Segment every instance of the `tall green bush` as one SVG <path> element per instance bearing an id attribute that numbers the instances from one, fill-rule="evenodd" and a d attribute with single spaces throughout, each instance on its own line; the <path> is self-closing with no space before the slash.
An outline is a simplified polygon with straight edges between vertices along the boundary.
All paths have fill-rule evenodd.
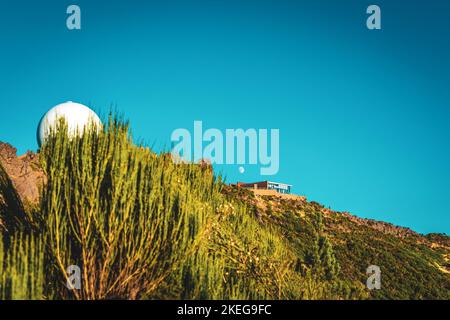
<path id="1" fill-rule="evenodd" d="M 138 298 L 151 295 L 171 272 L 187 259 L 205 235 L 219 187 L 212 173 L 197 165 L 191 164 L 176 164 L 168 154 L 158 156 L 147 148 L 134 145 L 129 134 L 128 125 L 110 117 L 109 123 L 101 130 L 92 127 L 79 137 L 69 138 L 64 122 L 51 135 L 41 151 L 42 164 L 48 180 L 43 193 L 41 212 L 43 224 L 46 231 L 53 265 L 52 272 L 52 283 L 59 284 L 55 289 L 60 297 L 70 297 L 84 299 L 125 298 Z M 65 269 L 70 265 L 78 265 L 82 271 L 82 290 L 69 292 L 62 285 L 69 277 Z"/>

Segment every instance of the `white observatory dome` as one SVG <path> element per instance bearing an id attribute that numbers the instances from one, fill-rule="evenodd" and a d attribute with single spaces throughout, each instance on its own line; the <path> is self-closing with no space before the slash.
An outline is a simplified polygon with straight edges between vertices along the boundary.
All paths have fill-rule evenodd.
<path id="1" fill-rule="evenodd" d="M 55 126 L 60 118 L 64 118 L 68 126 L 69 135 L 73 135 L 77 132 L 81 133 L 86 125 L 91 123 L 95 125 L 99 128 L 101 127 L 101 120 L 95 112 L 89 108 L 81 104 L 69 101 L 51 108 L 42 118 L 39 123 L 37 131 L 37 138 L 39 146 L 42 146 L 49 133 L 51 128 Z"/>

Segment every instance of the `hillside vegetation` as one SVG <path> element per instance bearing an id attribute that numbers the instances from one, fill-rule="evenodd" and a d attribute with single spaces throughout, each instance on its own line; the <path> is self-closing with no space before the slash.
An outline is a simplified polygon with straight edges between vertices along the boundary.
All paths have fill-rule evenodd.
<path id="1" fill-rule="evenodd" d="M 444 235 L 423 236 L 408 230 L 327 210 L 317 203 L 271 196 L 255 196 L 251 191 L 229 187 L 205 164 L 176 164 L 169 154 L 156 154 L 148 148 L 134 144 L 126 122 L 110 117 L 108 124 L 100 132 L 95 128 L 88 129 L 81 137 L 69 139 L 64 121 L 52 134 L 39 152 L 40 169 L 46 177 L 38 203 L 24 206 L 5 170 L 0 166 L 0 228 L 2 235 L 0 243 L 0 299 L 327 299 L 450 299 L 449 238 Z M 382 270 L 382 288 L 370 291 L 366 287 L 366 267 L 377 264 Z M 68 267 L 74 265 L 81 269 L 81 285 L 79 290 L 69 290 L 65 284 L 72 278 Z"/>

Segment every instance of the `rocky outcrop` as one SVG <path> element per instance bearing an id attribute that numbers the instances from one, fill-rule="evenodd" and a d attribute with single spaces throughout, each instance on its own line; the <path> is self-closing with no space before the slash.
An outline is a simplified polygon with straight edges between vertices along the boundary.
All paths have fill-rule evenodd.
<path id="1" fill-rule="evenodd" d="M 6 143 L 0 142 L 0 163 L 6 172 L 14 187 L 24 204 L 36 204 L 39 200 L 40 193 L 39 191 L 45 180 L 45 176 L 40 167 L 38 156 L 39 155 L 29 151 L 25 155 L 17 156 L 17 149 Z"/>

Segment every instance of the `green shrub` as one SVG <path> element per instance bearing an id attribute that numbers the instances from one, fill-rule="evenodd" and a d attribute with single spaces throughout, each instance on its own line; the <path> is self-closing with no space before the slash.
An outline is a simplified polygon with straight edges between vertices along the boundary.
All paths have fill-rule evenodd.
<path id="1" fill-rule="evenodd" d="M 68 138 L 66 125 L 61 123 L 59 128 L 51 134 L 48 141 L 41 150 L 41 161 L 48 180 L 44 189 L 41 208 L 43 227 L 47 235 L 52 265 L 51 282 L 57 285 L 54 289 L 59 297 L 70 297 L 84 299 L 127 298 L 133 299 L 151 295 L 171 272 L 181 264 L 196 247 L 203 237 L 213 210 L 214 202 L 219 186 L 211 173 L 194 164 L 175 164 L 169 155 L 158 156 L 147 148 L 134 145 L 130 136 L 127 125 L 111 117 L 103 131 L 92 127 L 80 137 Z M 73 291 L 71 297 L 62 285 L 69 277 L 65 269 L 70 265 L 78 265 L 82 271 L 82 289 Z"/>

